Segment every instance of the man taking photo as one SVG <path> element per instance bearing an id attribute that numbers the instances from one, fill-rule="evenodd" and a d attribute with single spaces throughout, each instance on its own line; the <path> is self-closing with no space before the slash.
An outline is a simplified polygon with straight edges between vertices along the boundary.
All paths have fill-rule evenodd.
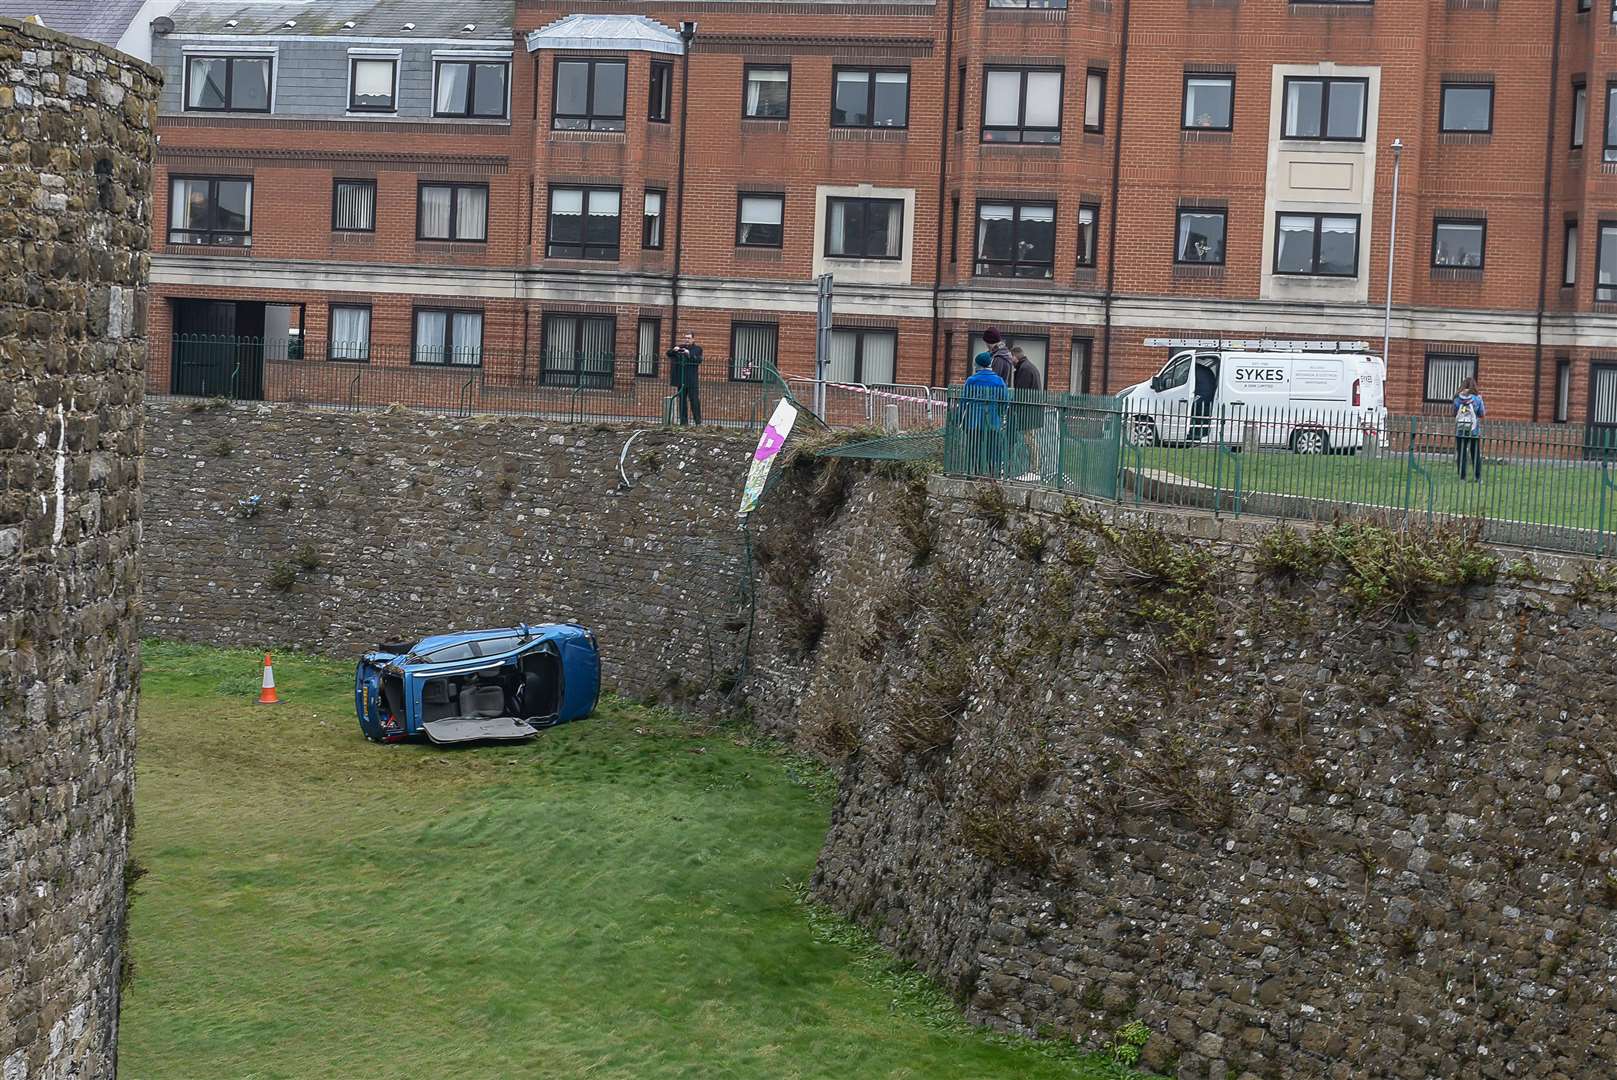
<path id="1" fill-rule="evenodd" d="M 699 367 L 703 357 L 703 349 L 696 341 L 693 332 L 686 331 L 683 342 L 667 353 L 670 364 L 670 383 L 678 397 L 680 425 L 691 423 L 701 426 L 701 410 L 699 396 Z"/>

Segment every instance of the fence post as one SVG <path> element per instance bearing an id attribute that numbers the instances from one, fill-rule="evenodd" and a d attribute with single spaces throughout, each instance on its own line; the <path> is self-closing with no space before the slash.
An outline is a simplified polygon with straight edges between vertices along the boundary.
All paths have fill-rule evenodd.
<path id="1" fill-rule="evenodd" d="M 1411 505 L 1415 467 L 1415 452 L 1418 429 L 1418 417 L 1410 416 L 1410 434 L 1406 456 L 1406 482 L 1404 495 L 1403 508 L 1406 524 Z"/>

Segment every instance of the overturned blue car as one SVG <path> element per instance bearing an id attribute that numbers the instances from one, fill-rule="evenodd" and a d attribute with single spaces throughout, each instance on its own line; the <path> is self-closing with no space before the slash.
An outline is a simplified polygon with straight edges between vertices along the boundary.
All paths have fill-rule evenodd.
<path id="1" fill-rule="evenodd" d="M 364 655 L 356 670 L 355 705 L 362 734 L 374 742 L 397 742 L 422 736 L 436 744 L 525 739 L 552 725 L 584 718 L 593 711 L 599 695 L 601 667 L 594 633 L 577 624 L 547 624 L 436 635 L 411 644 L 389 644 Z"/>

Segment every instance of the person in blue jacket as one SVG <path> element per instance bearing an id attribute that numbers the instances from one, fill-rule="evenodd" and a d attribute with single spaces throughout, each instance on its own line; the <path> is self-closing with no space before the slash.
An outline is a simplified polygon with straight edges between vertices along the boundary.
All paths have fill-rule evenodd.
<path id="1" fill-rule="evenodd" d="M 1010 394 L 1006 382 L 992 370 L 992 356 L 985 350 L 975 358 L 975 371 L 965 382 L 962 394 L 963 427 L 966 438 L 968 471 L 974 475 L 998 476 L 1002 470 L 1005 414 Z"/>
<path id="2" fill-rule="evenodd" d="M 1452 403 L 1456 426 L 1457 465 L 1460 479 L 1465 482 L 1467 475 L 1467 461 L 1470 461 L 1475 482 L 1481 483 L 1481 462 L 1480 445 L 1482 433 L 1482 418 L 1485 414 L 1485 404 L 1474 379 L 1468 378 L 1463 381 Z"/>

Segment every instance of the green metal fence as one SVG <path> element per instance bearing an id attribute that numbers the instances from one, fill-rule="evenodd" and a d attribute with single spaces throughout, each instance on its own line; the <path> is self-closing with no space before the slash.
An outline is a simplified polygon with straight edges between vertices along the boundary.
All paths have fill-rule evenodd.
<path id="1" fill-rule="evenodd" d="M 1148 413 L 1126 410 L 1118 399 L 1005 391 L 981 395 L 951 390 L 942 461 L 950 475 L 990 477 L 1140 505 L 1192 507 L 1222 515 L 1327 520 L 1343 513 L 1375 513 L 1404 522 L 1478 521 L 1486 538 L 1505 544 L 1617 556 L 1617 428 L 1486 421 L 1476 437 L 1463 435 L 1449 416 L 1388 416 L 1378 410 L 1343 407 L 1324 409 L 1163 408 Z"/>

